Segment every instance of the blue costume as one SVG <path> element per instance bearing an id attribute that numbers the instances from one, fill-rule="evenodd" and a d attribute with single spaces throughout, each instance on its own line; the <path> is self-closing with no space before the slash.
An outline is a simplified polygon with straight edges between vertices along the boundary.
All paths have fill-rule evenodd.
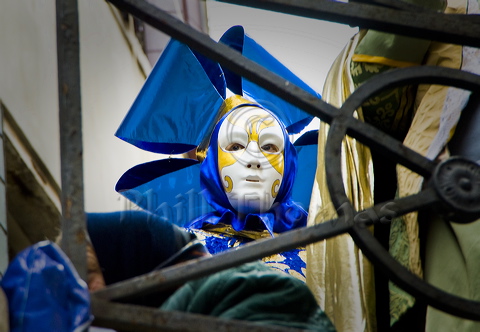
<path id="1" fill-rule="evenodd" d="M 266 237 L 306 225 L 306 217 L 316 165 L 316 132 L 305 134 L 293 145 L 288 135 L 300 133 L 313 117 L 264 89 L 233 73 L 181 43 L 172 39 L 151 72 L 137 98 L 117 131 L 116 136 L 144 150 L 166 154 L 180 154 L 196 149 L 198 159 L 178 158 L 163 159 L 136 166 L 126 172 L 118 181 L 116 190 L 142 208 L 163 217 L 180 226 L 192 229 L 202 229 L 210 231 L 204 240 L 210 252 L 215 253 L 261 237 Z M 228 200 L 218 174 L 216 148 L 218 130 L 229 111 L 244 105 L 252 105 L 268 110 L 282 123 L 284 134 L 284 166 L 283 179 L 272 208 L 262 213 L 251 213 L 240 217 Z M 221 38 L 220 42 L 228 45 L 259 64 L 319 98 L 319 94 L 315 92 L 244 32 L 241 26 L 231 27 Z M 226 98 L 227 90 L 244 100 L 232 106 L 228 103 L 232 97 Z M 306 263 L 302 262 L 294 268 L 302 275 Z M 212 231 L 218 234 L 209 239 Z"/>

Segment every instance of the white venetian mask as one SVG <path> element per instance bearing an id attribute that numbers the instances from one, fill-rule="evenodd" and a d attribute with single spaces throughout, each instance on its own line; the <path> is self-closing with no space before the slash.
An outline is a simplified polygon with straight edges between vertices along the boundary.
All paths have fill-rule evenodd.
<path id="1" fill-rule="evenodd" d="M 280 123 L 266 110 L 253 106 L 242 106 L 232 111 L 220 126 L 218 137 L 218 170 L 228 199 L 233 208 L 243 214 L 264 212 L 271 208 L 282 182 L 284 171 L 284 135 Z"/>

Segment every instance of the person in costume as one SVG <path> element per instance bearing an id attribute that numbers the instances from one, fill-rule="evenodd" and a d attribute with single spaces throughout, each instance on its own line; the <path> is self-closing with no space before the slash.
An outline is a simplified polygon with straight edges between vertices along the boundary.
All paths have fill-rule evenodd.
<path id="1" fill-rule="evenodd" d="M 163 154 L 195 152 L 195 158 L 168 158 L 136 166 L 125 173 L 118 181 L 116 190 L 141 207 L 195 233 L 206 246 L 210 253 L 214 254 L 251 241 L 305 226 L 316 157 L 316 132 L 303 134 L 295 143 L 291 143 L 291 135 L 300 133 L 309 124 L 313 117 L 264 89 L 231 72 L 173 39 L 163 53 L 116 133 L 118 137 L 142 149 Z M 318 94 L 245 33 L 242 26 L 233 26 L 218 41 L 229 46 L 287 80 L 320 98 Z M 303 280 L 305 276 L 305 248 L 298 249 L 263 259 L 268 263 Z"/>
<path id="2" fill-rule="evenodd" d="M 195 153 L 196 158 L 167 158 L 136 166 L 126 172 L 118 181 L 116 190 L 145 210 L 124 219 L 120 215 L 89 215 L 89 227 L 94 245 L 105 247 L 102 235 L 106 228 L 113 228 L 122 234 L 114 235 L 105 251 L 106 255 L 99 254 L 99 262 L 108 265 L 106 281 L 136 273 L 127 262 L 109 261 L 112 253 L 125 236 L 130 237 L 140 230 L 150 229 L 141 244 L 133 242 L 134 250 L 129 250 L 129 257 L 144 251 L 151 251 L 140 268 L 162 268 L 191 258 L 192 252 L 198 256 L 213 254 L 253 240 L 305 226 L 306 212 L 314 170 L 310 165 L 315 159 L 316 142 L 307 135 L 295 145 L 291 143 L 290 134 L 299 133 L 313 118 L 265 90 L 228 71 L 173 39 L 162 54 L 116 134 L 120 138 L 148 151 L 166 154 Z M 304 247 L 281 255 L 239 266 L 186 284 L 169 296 L 161 306 L 162 310 L 178 310 L 230 318 L 241 319 L 328 332 L 335 330 L 303 281 L 304 260 L 299 253 L 304 253 Z M 220 40 L 294 83 L 320 97 L 246 34 L 241 26 L 236 26 L 226 32 Z M 161 245 L 171 243 L 165 253 L 172 256 L 154 267 L 163 257 Z M 278 272 L 271 267 L 279 268 L 289 273 Z M 118 227 L 118 217 L 125 227 Z M 233 95 L 227 98 L 227 88 Z M 153 248 L 145 250 L 145 245 Z"/>
<path id="3" fill-rule="evenodd" d="M 339 331 L 471 331 L 478 330 L 478 323 L 458 318 L 417 302 L 415 298 L 384 278 L 359 251 L 350 237 L 346 235 L 320 242 L 307 248 L 307 282 Z M 415 274 L 451 293 L 478 300 L 480 292 L 475 282 L 470 282 L 478 269 L 472 262 L 478 259 L 478 241 L 472 238 L 479 226 L 478 222 L 466 225 L 442 222 L 437 214 L 422 215 L 411 213 L 392 220 L 391 226 L 379 225 L 373 232 L 395 259 Z M 405 145 L 433 160 L 448 156 L 461 130 L 455 128 L 470 94 L 447 86 L 422 85 L 416 86 L 394 87 L 367 101 L 356 112 L 356 116 L 400 140 Z M 480 55 L 470 48 L 370 30 L 361 30 L 351 40 L 333 64 L 324 86 L 322 98 L 338 108 L 357 87 L 376 75 L 394 68 L 422 65 L 444 66 L 478 73 Z M 397 197 L 405 197 L 421 191 L 423 181 L 421 176 L 373 152 L 349 137 L 345 137 L 343 155 L 348 196 L 358 212 L 376 203 Z M 326 187 L 324 167 L 320 161 L 329 126 L 322 124 L 319 133 L 319 158 L 316 179 L 313 189 L 308 221 L 310 225 L 330 220 L 336 216 Z M 433 1 L 408 1 L 432 10 L 455 14 L 478 13 L 478 1 Z M 323 271 L 337 270 L 335 278 Z M 472 158 L 475 154 L 464 152 L 459 154 Z M 431 225 L 421 229 L 420 225 Z"/>

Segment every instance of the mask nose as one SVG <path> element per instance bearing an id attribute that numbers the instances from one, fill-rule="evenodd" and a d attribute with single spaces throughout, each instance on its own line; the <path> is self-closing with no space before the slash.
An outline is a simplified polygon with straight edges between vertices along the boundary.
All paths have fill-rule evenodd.
<path id="1" fill-rule="evenodd" d="M 261 159 L 263 155 L 260 150 L 256 141 L 250 141 L 248 144 L 244 153 L 245 158 L 244 159 L 245 164 L 247 168 L 255 168 L 260 169 L 261 167 Z"/>

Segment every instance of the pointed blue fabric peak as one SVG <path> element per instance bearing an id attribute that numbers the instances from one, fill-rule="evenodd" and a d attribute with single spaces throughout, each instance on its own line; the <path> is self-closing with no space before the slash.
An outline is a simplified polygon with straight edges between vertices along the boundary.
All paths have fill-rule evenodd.
<path id="1" fill-rule="evenodd" d="M 296 134 L 303 130 L 311 121 L 313 116 L 294 106 L 275 95 L 255 84 L 233 73 L 227 69 L 223 68 L 227 85 L 230 90 L 236 94 L 242 95 L 247 98 L 254 100 L 277 115 L 283 122 L 289 134 Z M 243 26 L 234 26 L 225 32 L 220 39 L 221 42 L 240 52 L 246 57 L 308 92 L 314 96 L 320 99 L 320 95 L 305 83 L 259 44 L 245 33 Z"/>
<path id="2" fill-rule="evenodd" d="M 122 175 L 115 186 L 115 190 L 120 193 L 124 191 L 130 190 L 145 184 L 165 175 L 169 175 L 173 172 L 189 167 L 193 165 L 200 164 L 198 160 L 183 158 L 179 159 L 175 158 L 169 158 L 148 162 L 134 166 Z M 171 194 L 169 191 L 167 195 Z"/>
<path id="3" fill-rule="evenodd" d="M 126 172 L 119 181 L 116 186 L 116 191 L 141 208 L 154 214 L 163 217 L 170 222 L 179 226 L 183 226 L 194 219 L 213 210 L 203 197 L 200 182 L 200 164 L 197 160 L 185 159 L 169 158 L 141 164 L 134 167 Z"/>
<path id="4" fill-rule="evenodd" d="M 168 154 L 179 154 L 195 149 L 213 127 L 217 114 L 226 95 L 227 88 L 234 93 L 256 102 L 277 115 L 284 123 L 290 134 L 298 133 L 312 120 L 312 116 L 264 89 L 223 68 L 217 63 L 193 51 L 186 45 L 172 39 L 161 55 L 115 135 L 139 148 L 152 152 Z M 318 94 L 245 33 L 242 26 L 234 26 L 225 32 L 220 41 L 239 51 L 245 56 L 315 96 L 321 98 Z"/>
<path id="5" fill-rule="evenodd" d="M 142 149 L 153 152 L 169 154 L 177 154 L 186 152 L 195 148 L 201 141 L 206 134 L 209 128 L 207 124 L 213 122 L 217 113 L 225 97 L 226 86 L 222 71 L 219 65 L 200 55 L 192 52 L 189 47 L 173 39 L 164 51 L 154 67 L 129 111 L 115 135 L 120 138 Z"/>

